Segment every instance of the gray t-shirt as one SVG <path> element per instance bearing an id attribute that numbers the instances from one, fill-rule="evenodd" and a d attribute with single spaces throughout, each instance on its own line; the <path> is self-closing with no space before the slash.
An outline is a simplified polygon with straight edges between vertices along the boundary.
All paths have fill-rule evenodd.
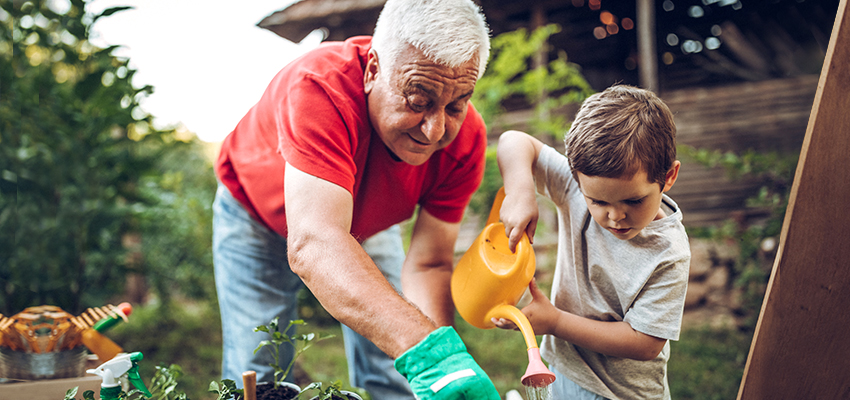
<path id="1" fill-rule="evenodd" d="M 603 321 L 626 321 L 633 329 L 649 335 L 670 340 L 678 340 L 687 286 L 690 257 L 689 242 L 682 222 L 682 214 L 675 202 L 663 194 L 662 207 L 667 217 L 653 221 L 634 238 L 627 241 L 619 239 L 598 225 L 592 218 L 583 195 L 571 173 L 567 158 L 546 145 L 541 151 L 538 159 L 535 180 L 539 192 L 553 201 L 557 207 L 559 220 L 558 253 L 551 298 L 557 308 L 587 318 Z M 659 356 L 648 362 L 604 355 L 572 344 L 549 335 L 544 335 L 541 348 L 542 356 L 560 372 L 587 390 L 611 399 L 665 399 L 670 397 L 666 375 L 666 366 L 670 351 L 668 340 Z"/>

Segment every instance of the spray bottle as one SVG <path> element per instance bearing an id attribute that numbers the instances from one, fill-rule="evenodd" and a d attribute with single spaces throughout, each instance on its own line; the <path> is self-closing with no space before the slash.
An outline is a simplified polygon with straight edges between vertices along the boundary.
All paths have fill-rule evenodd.
<path id="1" fill-rule="evenodd" d="M 120 354 L 96 368 L 87 370 L 86 372 L 100 376 L 102 379 L 100 394 L 101 400 L 116 400 L 120 398 L 122 390 L 119 380 L 120 377 L 126 374 L 129 380 L 135 388 L 142 392 L 148 398 L 152 397 L 141 378 L 138 371 L 138 363 L 143 357 L 142 353 L 138 352 L 134 352 L 129 354 L 125 353 Z"/>

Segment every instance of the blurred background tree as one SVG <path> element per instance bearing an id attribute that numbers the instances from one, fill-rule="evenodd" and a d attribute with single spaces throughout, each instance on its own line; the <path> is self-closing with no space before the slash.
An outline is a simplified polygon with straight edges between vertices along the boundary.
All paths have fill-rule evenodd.
<path id="1" fill-rule="evenodd" d="M 553 60 L 540 61 L 540 56 L 549 53 L 549 38 L 562 30 L 557 24 L 549 24 L 530 31 L 523 28 L 501 34 L 491 39 L 491 55 L 485 73 L 477 83 L 472 101 L 486 122 L 491 145 L 487 152 L 487 160 L 484 178 L 479 189 L 470 201 L 470 210 L 485 219 L 490 210 L 497 191 L 503 185 L 496 161 L 496 138 L 506 130 L 519 129 L 536 136 L 547 143 L 562 140 L 569 129 L 572 115 L 563 108 L 578 105 L 595 92 L 583 76 L 579 66 L 568 61 L 566 52 L 560 51 Z M 512 123 L 501 118 L 508 109 L 531 105 L 535 117 L 528 120 L 528 125 Z"/>
<path id="2" fill-rule="evenodd" d="M 212 277 L 207 285 L 198 283 L 212 270 L 209 252 L 209 209 L 216 183 L 208 161 L 199 155 L 199 142 L 191 135 L 176 129 L 159 130 L 153 126 L 152 118 L 139 107 L 140 101 L 154 90 L 149 85 L 138 89 L 131 84 L 135 71 L 127 60 L 111 55 L 115 47 L 97 48 L 88 39 L 89 29 L 96 20 L 128 8 L 111 8 L 96 16 L 85 14 L 85 2 L 11 1 L 0 1 L 0 249 L 0 313 L 13 314 L 31 305 L 53 304 L 73 313 L 112 301 L 124 292 L 127 274 L 136 273 L 149 279 L 152 294 L 166 301 L 175 287 L 185 288 L 186 295 L 211 297 Z"/>

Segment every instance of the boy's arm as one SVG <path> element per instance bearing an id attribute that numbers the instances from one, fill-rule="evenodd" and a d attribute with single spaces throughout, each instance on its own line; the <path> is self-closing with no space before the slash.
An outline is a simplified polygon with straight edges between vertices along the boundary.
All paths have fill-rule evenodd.
<path id="1" fill-rule="evenodd" d="M 556 308 L 532 281 L 530 291 L 533 301 L 521 310 L 527 316 L 536 334 L 549 334 L 578 346 L 606 355 L 645 361 L 654 359 L 662 350 L 666 340 L 645 334 L 633 329 L 629 323 L 622 321 L 601 321 L 585 318 Z M 499 326 L 504 328 L 509 327 L 502 322 Z"/>
<path id="2" fill-rule="evenodd" d="M 641 361 L 647 361 L 657 358 L 667 340 L 645 334 L 635 330 L 625 321 L 599 321 L 582 317 L 563 311 L 558 310 L 560 315 L 551 334 L 571 343 L 606 355 L 633 359 Z"/>
<path id="3" fill-rule="evenodd" d="M 538 219 L 538 209 L 533 174 L 540 151 L 544 145 L 540 141 L 525 133 L 518 131 L 507 131 L 500 135 L 497 152 L 497 160 L 504 183 L 505 191 L 505 196 L 500 213 L 500 217 L 505 226 L 511 251 L 514 251 L 524 232 L 532 242 Z"/>

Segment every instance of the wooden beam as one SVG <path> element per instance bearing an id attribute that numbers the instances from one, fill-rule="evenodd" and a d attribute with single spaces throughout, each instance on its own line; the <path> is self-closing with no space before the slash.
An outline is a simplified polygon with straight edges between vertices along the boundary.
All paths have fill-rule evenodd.
<path id="1" fill-rule="evenodd" d="M 804 141 L 780 240 L 780 248 L 775 262 L 737 399 L 850 399 L 850 246 L 848 230 L 850 225 L 850 102 L 850 17 L 846 0 L 841 0 L 839 6 Z"/>
<path id="2" fill-rule="evenodd" d="M 639 61 L 639 76 L 640 84 L 643 88 L 658 93 L 658 75 L 656 43 L 655 4 L 654 0 L 638 0 L 636 4 L 637 10 L 637 26 Z"/>

